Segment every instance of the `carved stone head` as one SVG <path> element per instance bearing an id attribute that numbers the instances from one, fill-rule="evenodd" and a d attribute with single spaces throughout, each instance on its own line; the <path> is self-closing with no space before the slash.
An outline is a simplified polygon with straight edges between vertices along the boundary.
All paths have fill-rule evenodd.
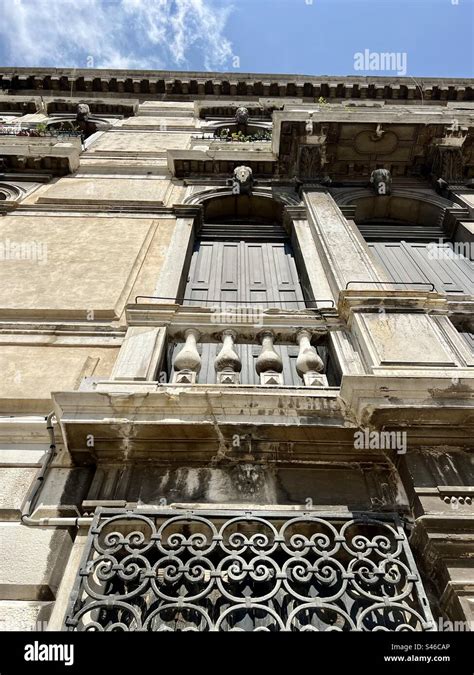
<path id="1" fill-rule="evenodd" d="M 372 172 L 371 176 L 370 181 L 373 185 L 375 190 L 378 195 L 387 195 L 391 194 L 391 188 L 392 180 L 390 171 L 386 169 L 382 168 L 378 168 Z"/>
<path id="2" fill-rule="evenodd" d="M 79 103 L 77 107 L 76 118 L 77 121 L 86 121 L 90 115 L 90 108 L 88 104 L 83 103 Z"/>
<path id="3" fill-rule="evenodd" d="M 238 125 L 239 124 L 247 124 L 249 119 L 249 110 L 245 107 L 239 107 L 236 111 L 235 115 L 235 119 Z"/>
<path id="4" fill-rule="evenodd" d="M 244 464 L 239 464 L 233 471 L 233 480 L 238 492 L 248 496 L 254 495 L 257 492 L 263 487 L 265 475 L 261 466 L 249 463 Z"/>
<path id="5" fill-rule="evenodd" d="M 252 168 L 243 165 L 235 168 L 233 174 L 233 194 L 250 194 L 251 192 L 253 181 L 253 177 Z"/>

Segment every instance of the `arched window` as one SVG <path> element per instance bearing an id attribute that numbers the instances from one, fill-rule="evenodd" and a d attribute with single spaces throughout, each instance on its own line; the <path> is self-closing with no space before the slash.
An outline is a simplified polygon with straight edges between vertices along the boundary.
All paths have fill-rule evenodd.
<path id="1" fill-rule="evenodd" d="M 226 316 L 234 317 L 229 323 L 251 324 L 257 333 L 263 319 L 263 313 L 270 310 L 294 312 L 317 306 L 306 290 L 304 264 L 294 249 L 290 236 L 282 221 L 283 205 L 269 198 L 231 196 L 227 195 L 209 200 L 205 205 L 204 222 L 196 238 L 182 294 L 177 300 L 184 305 L 211 308 L 217 322 L 226 323 Z M 258 342 L 240 343 L 234 346 L 242 365 L 241 384 L 260 384 L 256 363 L 262 349 Z M 302 382 L 296 367 L 299 350 L 298 344 L 280 344 L 276 341 L 274 347 L 283 364 L 283 380 L 286 385 L 301 386 Z M 221 345 L 206 343 L 199 346 L 202 365 L 199 375 L 199 383 L 216 383 L 215 361 Z M 324 371 L 332 384 L 339 376 L 332 372 L 327 344 L 323 339 L 316 349 L 324 364 Z M 173 344 L 168 359 L 169 364 L 173 364 L 182 344 Z M 170 368 L 170 379 L 174 374 Z"/>
<path id="2" fill-rule="evenodd" d="M 451 202 L 434 194 L 427 194 L 425 200 L 419 195 L 400 192 L 387 197 L 369 196 L 365 194 L 354 195 L 355 215 L 354 220 L 367 243 L 377 263 L 392 281 L 401 283 L 398 288 L 411 288 L 430 289 L 432 285 L 436 291 L 449 294 L 474 294 L 474 247 L 471 242 L 458 240 L 454 218 L 447 218 L 448 211 L 456 206 Z"/>

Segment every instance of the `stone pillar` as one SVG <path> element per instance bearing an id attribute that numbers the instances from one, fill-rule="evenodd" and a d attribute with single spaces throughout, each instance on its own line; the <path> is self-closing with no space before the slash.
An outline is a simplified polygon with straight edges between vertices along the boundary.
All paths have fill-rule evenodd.
<path id="1" fill-rule="evenodd" d="M 263 331 L 260 336 L 262 347 L 261 351 L 255 363 L 257 373 L 260 377 L 260 383 L 263 385 L 283 385 L 283 364 L 281 358 L 274 348 L 274 335 L 272 331 Z"/>
<path id="2" fill-rule="evenodd" d="M 303 192 L 308 215 L 308 219 L 316 240 L 317 245 L 329 284 L 336 298 L 339 296 L 339 292 L 345 289 L 348 282 L 362 281 L 366 282 L 370 281 L 379 282 L 387 280 L 378 270 L 367 245 L 354 224 L 347 221 L 330 194 L 324 190 L 307 190 Z M 369 288 L 369 284 L 361 284 L 360 289 Z M 374 286 L 380 290 L 384 286 L 379 283 Z M 357 288 L 357 284 L 351 284 L 350 288 Z"/>
<path id="3" fill-rule="evenodd" d="M 474 523 L 473 512 L 474 490 L 472 486 L 471 453 L 469 447 L 462 448 L 426 445 L 412 450 L 400 457 L 398 468 L 415 513 L 415 518 L 410 542 L 424 577 L 430 580 L 430 590 L 434 597 L 430 598 L 443 618 L 442 630 L 474 630 L 474 567 L 472 563 L 472 553 L 474 549 Z M 461 622 L 455 629 L 452 622 Z"/>
<path id="4" fill-rule="evenodd" d="M 185 344 L 174 360 L 173 366 L 175 373 L 174 372 L 173 382 L 183 384 L 195 384 L 201 368 L 201 359 L 197 347 L 197 342 L 201 336 L 198 330 L 190 328 L 185 333 Z"/>
<path id="5" fill-rule="evenodd" d="M 323 362 L 316 350 L 310 343 L 311 335 L 310 331 L 303 329 L 297 332 L 296 338 L 299 345 L 299 352 L 296 363 L 296 367 L 298 374 L 302 379 L 306 386 L 328 386 L 327 377 L 321 374 L 324 368 Z"/>
<path id="6" fill-rule="evenodd" d="M 194 240 L 194 216 L 176 218 L 176 224 L 156 286 L 154 294 L 160 298 L 162 303 L 167 304 L 171 302 L 183 292 L 183 271 L 188 264 L 192 253 L 192 248 Z M 161 302 L 158 298 L 157 302 Z"/>
<path id="7" fill-rule="evenodd" d="M 111 380 L 131 380 L 144 381 L 157 379 L 157 371 L 161 362 L 166 342 L 166 329 L 162 327 L 150 327 L 134 326 L 128 328 L 127 333 L 111 375 Z"/>
<path id="8" fill-rule="evenodd" d="M 240 358 L 234 349 L 234 345 L 237 335 L 236 331 L 230 330 L 224 330 L 222 336 L 223 345 L 215 361 L 214 365 L 217 376 L 217 382 L 220 384 L 240 384 L 240 379 L 239 374 L 241 370 L 242 366 Z"/>
<path id="9" fill-rule="evenodd" d="M 87 528 L 80 528 L 75 537 L 70 554 L 68 558 L 58 591 L 56 601 L 47 625 L 47 631 L 61 631 L 63 627 L 75 581 L 80 567 L 85 545 L 86 545 L 88 533 Z"/>
<path id="10" fill-rule="evenodd" d="M 293 248 L 301 275 L 300 281 L 309 299 L 322 300 L 336 300 L 328 281 L 318 248 L 315 243 L 314 235 L 306 217 L 306 210 L 298 206 L 290 206 L 285 209 L 293 223 L 292 234 L 292 240 Z M 332 303 L 324 302 L 317 302 L 311 307 L 330 307 Z"/>

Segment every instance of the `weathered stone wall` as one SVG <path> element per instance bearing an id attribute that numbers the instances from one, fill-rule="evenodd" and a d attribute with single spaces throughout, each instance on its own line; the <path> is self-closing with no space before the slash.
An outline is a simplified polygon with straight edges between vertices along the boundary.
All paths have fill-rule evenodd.
<path id="1" fill-rule="evenodd" d="M 413 523 L 412 543 L 422 572 L 430 579 L 433 608 L 446 616 L 470 621 L 474 607 L 472 469 L 473 356 L 450 320 L 453 315 L 472 316 L 472 297 L 460 306 L 440 294 L 391 288 L 353 220 L 336 202 L 336 191 L 314 182 L 295 189 L 294 176 L 272 172 L 289 141 L 275 133 L 271 149 L 253 151 L 251 143 L 208 148 L 209 142 L 194 143 L 192 136 L 206 129 L 198 110 L 206 104 L 203 84 L 199 101 L 130 101 L 136 116 L 109 119 L 110 128 L 90 139 L 70 175 L 39 182 L 0 218 L 0 243 L 30 242 L 29 257 L 4 256 L 0 263 L 0 535 L 0 628 L 25 630 L 52 619 L 49 628 L 60 628 L 89 523 L 73 522 L 78 515 L 88 517 L 100 505 L 134 506 L 182 503 L 329 510 L 396 511 Z M 281 179 L 279 209 L 288 228 L 309 295 L 336 304 L 330 318 L 313 313 L 314 329 L 327 320 L 333 365 L 342 377 L 341 387 L 304 391 L 246 388 L 221 390 L 215 385 L 179 390 L 157 384 L 158 367 L 164 363 L 175 310 L 173 301 L 186 278 L 188 261 L 201 221 L 205 192 L 234 199 L 220 161 L 253 165 L 259 199 L 273 203 Z M 436 194 L 428 183 L 410 177 L 393 198 L 371 196 L 360 202 L 358 217 L 386 217 L 418 223 L 443 215 L 427 196 Z M 35 506 L 34 519 L 71 518 L 32 526 L 21 524 L 21 509 L 50 445 L 44 417 L 54 408 L 60 424 L 55 423 L 57 452 Z M 407 430 L 408 449 L 355 448 L 354 433 L 362 428 Z M 341 138 L 336 161 L 351 164 L 352 142 L 362 126 L 365 141 L 376 128 L 350 119 Z M 458 241 L 471 241 L 472 224 L 467 215 L 473 204 L 469 190 L 459 190 Z M 401 144 L 390 161 L 408 164 L 415 132 L 400 124 L 400 105 L 395 130 Z M 164 296 L 162 317 L 136 307 L 134 296 Z M 309 108 L 286 110 L 280 98 L 275 120 L 303 124 Z M 296 331 L 303 319 L 295 316 L 278 326 L 280 331 Z M 201 332 L 218 343 L 221 336 L 213 319 Z M 246 438 L 246 450 L 234 451 L 231 440 L 236 433 Z M 174 160 L 181 162 L 185 180 L 173 176 Z M 172 334 L 182 340 L 189 325 L 179 324 Z M 213 93 L 212 109 L 220 103 Z M 418 203 L 413 195 L 421 184 Z M 197 311 L 193 322 L 204 321 Z"/>
<path id="2" fill-rule="evenodd" d="M 107 378 L 110 374 L 119 350 L 119 343 L 115 348 L 111 339 L 109 348 L 83 345 L 71 346 L 57 346 L 50 337 L 50 345 L 46 337 L 46 344 L 1 344 L 0 353 L 0 367 L 2 374 L 0 382 L 0 411 L 6 415 L 10 412 L 47 413 L 51 410 L 51 392 L 60 389 L 72 390 L 78 388 L 84 377 Z"/>
<path id="3" fill-rule="evenodd" d="M 0 236 L 4 242 L 31 244 L 31 259 L 6 259 L 0 266 L 0 311 L 4 315 L 36 315 L 43 318 L 75 311 L 75 316 L 86 321 L 93 320 L 94 312 L 110 319 L 119 318 L 134 289 L 139 287 L 141 293 L 150 293 L 153 289 L 152 282 L 138 278 L 143 269 L 145 276 L 150 260 L 158 273 L 174 221 L 149 218 L 124 218 L 119 215 L 107 216 L 60 215 L 53 211 L 49 214 L 33 215 L 13 215 L 2 218 L 0 222 Z"/>
<path id="4" fill-rule="evenodd" d="M 45 431 L 45 420 L 40 417 L 34 418 L 30 415 L 24 418 L 22 429 L 18 424 L 14 430 L 2 422 L 0 429 L 0 630 L 46 630 L 75 535 L 74 529 L 58 528 L 27 527 L 20 522 L 22 507 L 48 448 Z M 36 506 L 38 516 L 45 517 L 74 515 L 80 502 L 87 493 L 92 477 L 91 472 L 86 469 L 73 468 L 66 451 L 58 447 L 59 454 L 49 471 Z"/>
<path id="5" fill-rule="evenodd" d="M 160 129 L 193 125 L 193 117 L 181 118 L 146 117 L 120 121 L 126 132 L 106 131 L 91 146 L 77 175 L 55 178 L 31 191 L 26 186 L 21 208 L 0 218 L 0 241 L 5 245 L 0 267 L 0 422 L 0 482 L 0 630 L 46 629 L 76 534 L 76 528 L 27 526 L 21 523 L 21 509 L 49 448 L 45 417 L 52 409 L 52 391 L 75 391 L 87 380 L 110 379 L 125 333 L 124 307 L 139 294 L 152 295 L 177 221 L 170 207 L 181 200 L 182 188 L 173 184 L 167 176 L 149 172 L 139 157 L 164 157 L 167 147 L 186 147 L 191 133 L 160 133 Z M 60 429 L 55 423 L 59 455 L 52 464 L 35 505 L 35 518 L 73 518 L 79 514 L 78 508 L 88 493 L 94 470 L 74 467 L 62 444 Z M 135 126 L 151 129 L 151 133 L 130 132 Z M 113 156 L 123 158 L 118 172 Z M 168 213 L 157 213 L 157 209 L 167 207 Z M 95 172 L 101 163 L 100 176 Z"/>

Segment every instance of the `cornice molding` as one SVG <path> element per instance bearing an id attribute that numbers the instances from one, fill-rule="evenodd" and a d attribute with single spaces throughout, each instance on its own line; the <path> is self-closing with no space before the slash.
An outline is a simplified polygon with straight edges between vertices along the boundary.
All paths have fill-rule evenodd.
<path id="1" fill-rule="evenodd" d="M 419 78 L 418 85 L 408 78 L 397 77 L 337 76 L 318 76 L 279 74 L 164 71 L 142 70 L 130 71 L 126 70 L 37 68 L 25 68 L 7 67 L 0 70 L 0 87 L 11 92 L 74 92 L 77 96 L 87 92 L 93 96 L 119 94 L 123 97 L 144 95 L 161 96 L 194 96 L 216 98 L 230 97 L 235 98 L 248 97 L 295 97 L 307 99 L 316 99 L 321 96 L 328 99 L 346 98 L 410 100 L 420 99 L 420 85 L 423 90 L 423 100 L 458 101 L 471 101 L 473 97 L 473 83 L 471 79 L 457 78 L 447 79 Z"/>
<path id="2" fill-rule="evenodd" d="M 170 304 L 162 302 L 146 303 L 144 296 L 137 296 L 138 304 L 129 304 L 126 309 L 127 325 L 132 326 L 148 326 L 167 327 L 168 333 L 174 337 L 183 337 L 186 330 L 191 327 L 200 329 L 200 342 L 221 342 L 221 332 L 230 326 L 238 333 L 240 339 L 252 341 L 261 330 L 268 329 L 274 331 L 278 339 L 296 341 L 296 334 L 299 328 L 307 328 L 312 334 L 314 339 L 326 335 L 329 330 L 344 330 L 344 325 L 338 317 L 335 309 L 325 308 L 323 316 L 318 310 L 301 310 L 292 312 L 270 309 L 261 312 L 257 307 L 254 315 L 250 307 L 245 307 L 245 312 L 239 311 L 239 307 L 233 306 L 231 302 L 209 308 Z"/>

